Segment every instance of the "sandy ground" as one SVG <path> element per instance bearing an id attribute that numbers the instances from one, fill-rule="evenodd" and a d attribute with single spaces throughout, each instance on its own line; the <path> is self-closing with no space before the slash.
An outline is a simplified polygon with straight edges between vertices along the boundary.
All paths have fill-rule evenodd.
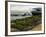
<path id="1" fill-rule="evenodd" d="M 42 29 L 42 25 L 40 24 L 36 26 L 30 31 L 41 31 Z M 16 31 L 17 30 L 12 28 L 11 32 L 12 31 Z"/>
<path id="2" fill-rule="evenodd" d="M 34 31 L 41 31 L 42 29 L 42 25 L 40 24 L 36 26 L 31 30 Z"/>

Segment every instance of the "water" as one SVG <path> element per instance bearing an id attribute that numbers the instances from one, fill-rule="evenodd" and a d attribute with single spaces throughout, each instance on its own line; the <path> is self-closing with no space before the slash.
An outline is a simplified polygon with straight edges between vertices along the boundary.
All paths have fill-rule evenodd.
<path id="1" fill-rule="evenodd" d="M 30 16 L 11 16 L 10 19 L 13 20 L 20 19 L 28 17 L 32 17 Z"/>
<path id="2" fill-rule="evenodd" d="M 33 14 L 29 11 L 25 12 L 26 11 L 22 12 L 24 11 L 20 12 L 22 11 L 17 12 L 11 11 L 11 14 L 14 15 L 19 15 L 17 16 L 11 16 L 10 19 L 13 20 L 20 19 L 28 17 L 31 17 L 32 15 Z M 24 15 L 26 16 L 21 16 Z"/>

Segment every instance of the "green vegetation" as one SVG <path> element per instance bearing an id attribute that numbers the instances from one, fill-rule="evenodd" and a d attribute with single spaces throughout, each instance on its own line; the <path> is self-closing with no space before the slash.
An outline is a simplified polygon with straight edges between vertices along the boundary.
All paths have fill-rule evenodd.
<path id="1" fill-rule="evenodd" d="M 39 16 L 35 15 L 35 16 L 23 18 L 24 19 L 17 19 L 10 22 L 15 24 L 11 24 L 11 28 L 18 29 L 19 31 L 23 31 L 30 30 L 35 26 L 41 23 L 41 16 Z"/>

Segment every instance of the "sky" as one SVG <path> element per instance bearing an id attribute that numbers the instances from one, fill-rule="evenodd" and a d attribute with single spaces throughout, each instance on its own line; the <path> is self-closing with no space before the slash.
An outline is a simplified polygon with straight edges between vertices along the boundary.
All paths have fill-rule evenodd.
<path id="1" fill-rule="evenodd" d="M 41 5 L 37 4 L 31 5 L 33 4 L 27 4 L 23 3 L 25 4 L 21 3 L 22 4 L 16 3 L 18 4 L 14 3 L 16 4 L 10 4 L 10 7 L 11 13 L 24 13 L 28 11 L 32 11 L 33 8 L 41 8 Z"/>
<path id="2" fill-rule="evenodd" d="M 11 10 L 21 10 L 21 11 L 30 9 L 35 8 L 37 8 L 41 6 L 39 5 L 40 6 L 34 5 L 12 5 L 11 8 Z"/>

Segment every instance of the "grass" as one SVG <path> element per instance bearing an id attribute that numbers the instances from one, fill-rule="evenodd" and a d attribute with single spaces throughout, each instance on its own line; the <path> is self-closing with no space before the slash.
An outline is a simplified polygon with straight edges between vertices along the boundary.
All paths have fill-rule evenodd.
<path id="1" fill-rule="evenodd" d="M 41 16 L 35 15 L 35 16 L 23 18 L 24 19 L 17 19 L 10 22 L 15 24 L 11 24 L 11 28 L 18 29 L 20 31 L 25 31 L 30 30 L 37 25 L 41 23 Z"/>

